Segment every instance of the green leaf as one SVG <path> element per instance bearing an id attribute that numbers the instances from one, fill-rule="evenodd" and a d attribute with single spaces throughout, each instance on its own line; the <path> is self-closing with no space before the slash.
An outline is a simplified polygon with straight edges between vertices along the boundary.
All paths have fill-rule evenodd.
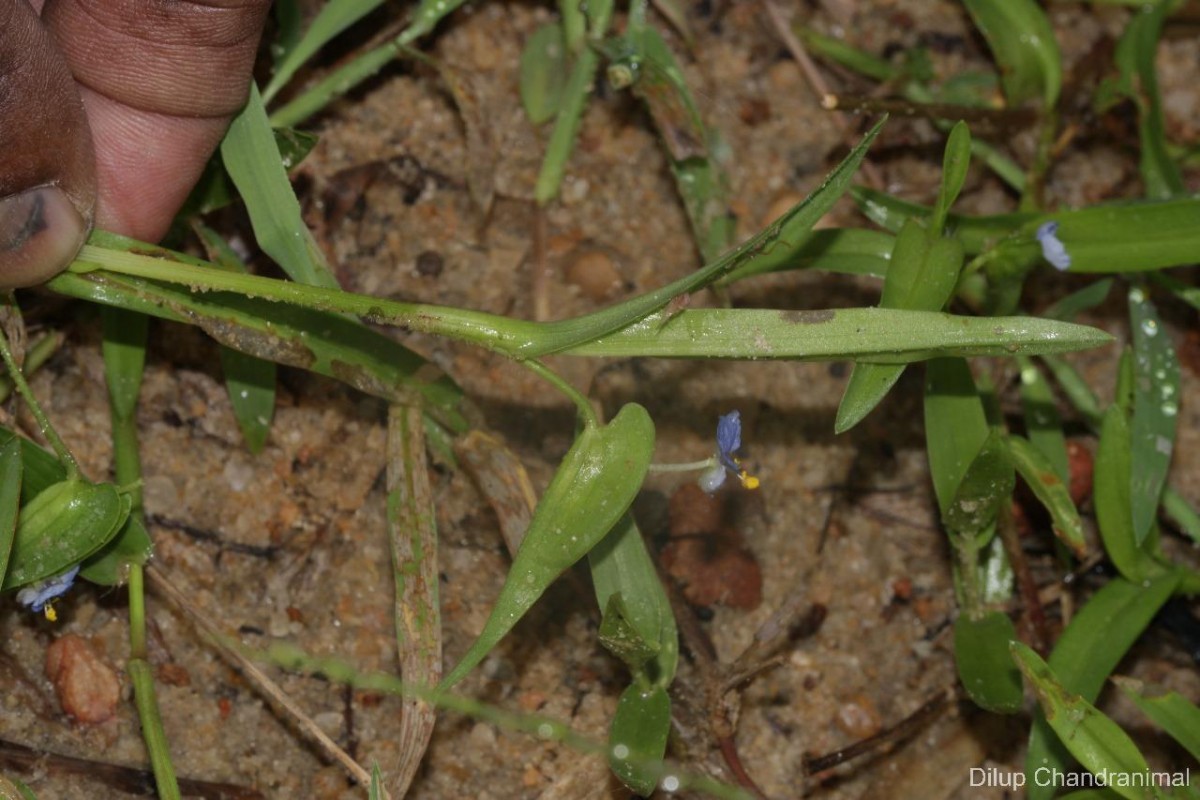
<path id="1" fill-rule="evenodd" d="M 853 359 L 884 364 L 901 364 L 945 356 L 1006 356 L 1070 351 L 1107 344 L 1112 338 L 1099 329 L 1030 317 L 966 317 L 934 312 L 861 308 L 857 309 L 782 311 L 751 309 L 703 309 L 656 312 L 622 330 L 568 348 L 566 354 L 582 356 L 783 359 L 812 361 Z"/>
<path id="2" fill-rule="evenodd" d="M 276 66 L 273 76 L 263 93 L 264 100 L 268 102 L 283 88 L 301 66 L 313 56 L 328 42 L 347 28 L 382 4 L 383 0 L 332 0 L 323 6 L 310 27 L 295 45 L 289 49 Z"/>
<path id="3" fill-rule="evenodd" d="M 637 679 L 657 686 L 668 687 L 675 675 L 679 652 L 677 628 L 670 603 L 632 515 L 626 514 L 588 555 L 593 584 L 599 607 L 604 610 L 600 636 L 603 644 L 627 663 Z M 610 618 L 611 611 L 620 611 L 619 619 Z M 634 664 L 644 653 L 650 653 L 647 657 Z"/>
<path id="4" fill-rule="evenodd" d="M 15 436 L 0 445 L 0 583 L 5 578 L 17 524 L 23 475 L 21 443 Z"/>
<path id="5" fill-rule="evenodd" d="M 273 362 L 255 358 L 227 347 L 221 347 L 220 356 L 228 396 L 248 450 L 256 454 L 262 451 L 269 433 L 274 412 L 276 392 L 276 366 Z M 217 232 L 197 221 L 192 226 L 201 240 L 208 256 L 216 266 L 241 273 L 250 272 L 241 258 Z"/>
<path id="6" fill-rule="evenodd" d="M 1061 635 L 1048 661 L 1048 665 L 1064 688 L 1091 703 L 1098 696 L 1104 682 L 1179 584 L 1180 572 L 1171 572 L 1140 582 L 1132 582 L 1120 577 L 1113 579 L 1092 596 L 1073 618 Z M 1070 754 L 1055 737 L 1044 717 L 1040 713 L 1034 722 L 1027 751 L 1026 764 L 1029 800 L 1047 800 L 1054 795 L 1054 787 L 1034 781 L 1035 770 L 1065 770 L 1070 763 Z"/>
<path id="7" fill-rule="evenodd" d="M 128 494 L 120 493 L 111 483 L 94 484 L 79 480 L 68 480 L 50 485 L 22 507 L 18 519 L 7 572 L 3 581 L 2 590 L 17 588 L 61 573 L 95 552 L 115 536 L 129 515 L 131 501 Z"/>
<path id="8" fill-rule="evenodd" d="M 1094 469 L 1094 498 L 1097 520 L 1105 550 L 1113 564 L 1124 577 L 1131 581 L 1140 581 L 1163 571 L 1163 567 L 1153 560 L 1135 534 L 1132 520 L 1131 479 L 1132 473 L 1131 436 L 1125 415 L 1118 405 L 1112 405 L 1104 415 Z"/>
<path id="9" fill-rule="evenodd" d="M 598 638 L 604 647 L 619 658 L 633 671 L 640 670 L 645 663 L 660 651 L 657 641 L 643 637 L 630 620 L 630 614 L 618 592 L 609 596 L 609 601 L 603 612 Z"/>
<path id="10" fill-rule="evenodd" d="M 1010 643 L 1017 639 L 1013 623 L 1005 613 L 992 611 L 975 620 L 969 614 L 960 614 L 954 625 L 955 658 L 959 677 L 965 690 L 975 703 L 986 710 L 1010 715 L 1020 710 L 1023 698 L 1023 692 L 1020 674 L 1008 656 Z"/>
<path id="11" fill-rule="evenodd" d="M 814 269 L 884 278 L 888 269 L 896 239 L 889 234 L 864 228 L 828 228 L 814 231 L 794 244 L 781 242 L 780 252 L 772 252 L 772 258 L 751 258 L 715 284 L 723 286 L 755 275 L 784 270 Z"/>
<path id="12" fill-rule="evenodd" d="M 90 582 L 105 586 L 117 586 L 127 581 L 129 564 L 144 564 L 153 556 L 153 544 L 140 513 L 130 513 L 116 536 L 104 546 L 83 561 L 79 575 Z"/>
<path id="13" fill-rule="evenodd" d="M 1150 692 L 1141 681 L 1114 675 L 1113 680 L 1127 697 L 1137 705 L 1140 710 L 1187 750 L 1193 759 L 1200 760 L 1200 708 L 1177 692 L 1161 690 Z"/>
<path id="14" fill-rule="evenodd" d="M 788 256 L 788 251 L 805 238 L 813 226 L 833 205 L 848 188 L 868 148 L 881 129 L 886 119 L 876 124 L 851 152 L 814 192 L 750 240 L 711 264 L 662 288 L 586 316 L 544 325 L 546 335 L 516 354 L 520 357 L 535 357 L 577 346 L 637 322 L 666 305 L 674 297 L 698 290 L 756 258 L 765 272 L 769 270 L 769 265 Z"/>
<path id="15" fill-rule="evenodd" d="M 1200 515 L 1188 501 L 1168 486 L 1164 491 L 1162 501 L 1162 512 L 1195 542 L 1200 543 Z"/>
<path id="16" fill-rule="evenodd" d="M 559 574 L 576 562 L 603 538 L 624 515 L 641 485 L 653 452 L 654 428 L 647 411 L 637 404 L 627 404 L 611 422 L 604 426 L 586 425 L 568 452 L 537 507 L 529 527 L 485 627 L 468 652 L 437 687 L 440 694 L 464 678 L 514 626 Z"/>
<path id="17" fill-rule="evenodd" d="M 1102 414 L 1098 398 L 1076 368 L 1058 355 L 1042 355 L 1041 359 L 1048 367 L 1066 398 L 1090 427 L 1098 428 Z"/>
<path id="18" fill-rule="evenodd" d="M 237 200 L 237 193 L 218 151 L 211 156 L 196 184 L 176 216 L 176 220 L 184 220 L 224 208 Z M 290 170 L 301 163 L 318 142 L 318 137 L 314 134 L 287 128 L 276 128 L 272 130 L 284 169 Z"/>
<path id="19" fill-rule="evenodd" d="M 1050 463 L 1055 473 L 1064 484 L 1069 480 L 1069 466 L 1065 439 L 1055 397 L 1041 372 L 1030 358 L 1018 357 L 1021 382 L 1021 396 L 1026 432 L 1030 441 Z"/>
<path id="20" fill-rule="evenodd" d="M 370 784 L 368 790 L 368 800 L 384 800 L 384 786 L 382 773 L 377 762 L 372 763 Z"/>
<path id="21" fill-rule="evenodd" d="M 1180 398 L 1180 368 L 1169 334 L 1162 325 L 1155 308 L 1142 288 L 1135 286 L 1130 289 L 1128 297 L 1133 345 L 1134 399 L 1131 437 L 1133 462 L 1138 468 L 1131 473 L 1131 508 L 1135 541 L 1139 544 L 1144 541 L 1156 517 L 1173 452 Z"/>
<path id="22" fill-rule="evenodd" d="M 1115 722 L 1100 712 L 1088 701 L 1064 688 L 1048 665 L 1029 647 L 1019 642 L 1012 642 L 1012 653 L 1019 668 L 1034 689 L 1046 720 L 1063 744 L 1083 765 L 1094 773 L 1146 774 L 1149 766 L 1133 741 Z M 1129 800 L 1142 800 L 1151 795 L 1142 787 L 1124 786 L 1118 781 L 1110 788 Z"/>
<path id="23" fill-rule="evenodd" d="M 1141 147 L 1140 169 L 1148 198 L 1163 199 L 1183 195 L 1187 190 L 1178 166 L 1169 155 L 1161 98 L 1157 83 L 1156 55 L 1165 17 L 1175 4 L 1164 0 L 1142 4 L 1139 12 L 1134 15 L 1117 45 L 1115 57 L 1120 76 L 1114 91 L 1133 100 L 1139 112 L 1139 135 Z"/>
<path id="24" fill-rule="evenodd" d="M 933 359 L 927 364 L 924 409 L 926 441 L 931 476 L 943 518 L 947 515 L 968 470 L 990 435 L 982 404 L 968 365 L 963 359 Z"/>
<path id="25" fill-rule="evenodd" d="M 90 301 L 140 311 L 167 319 L 196 325 L 221 343 L 257 357 L 306 369 L 344 382 L 368 394 L 388 400 L 422 402 L 430 415 L 453 430 L 465 430 L 467 424 L 458 410 L 462 390 L 427 361 L 383 334 L 342 316 L 225 292 L 191 293 L 181 287 L 114 275 L 101 280 L 65 273 L 54 280 L 56 291 Z"/>
<path id="26" fill-rule="evenodd" d="M 559 109 L 534 190 L 535 200 L 539 206 L 544 206 L 557 196 L 574 146 L 584 110 L 600 64 L 600 54 L 592 47 L 582 47 L 576 54 L 563 90 Z M 590 27 L 593 37 L 602 37 L 608 30 L 613 9 L 611 0 L 588 4 Z M 568 48 L 572 47 L 572 25 L 564 14 L 565 33 Z"/>
<path id="27" fill-rule="evenodd" d="M 102 351 L 108 377 L 107 382 L 110 401 L 114 413 L 122 417 L 131 417 L 135 411 L 141 384 L 145 358 L 145 345 L 148 327 L 148 319 L 145 315 L 112 309 L 104 309 L 104 336 Z"/>
<path id="28" fill-rule="evenodd" d="M 653 793 L 663 770 L 663 759 L 671 726 L 670 711 L 670 699 L 665 689 L 659 686 L 648 689 L 632 684 L 622 694 L 609 732 L 609 763 L 614 773 L 631 789 L 639 795 L 648 796 Z"/>
<path id="29" fill-rule="evenodd" d="M 521 100 L 527 115 L 533 124 L 539 125 L 553 118 L 559 110 L 568 72 L 568 64 L 562 27 L 556 23 L 548 23 L 538 28 L 527 40 L 520 59 L 520 81 L 519 85 Z"/>
<path id="30" fill-rule="evenodd" d="M 931 237 L 941 236 L 948 212 L 962 190 L 970 163 L 971 136 L 967 124 L 960 120 L 950 132 L 944 154 L 942 179 L 938 195 L 932 210 L 931 223 L 928 230 Z"/>
<path id="31" fill-rule="evenodd" d="M 339 65 L 324 78 L 291 100 L 272 115 L 271 120 L 276 127 L 296 126 L 319 111 L 334 99 L 348 92 L 373 75 L 401 54 L 412 54 L 409 44 L 433 30 L 440 21 L 463 5 L 464 0 L 423 0 L 411 16 L 411 22 L 398 36 Z M 272 81 L 271 90 L 276 88 L 278 79 Z"/>
<path id="32" fill-rule="evenodd" d="M 1065 321 L 1073 321 L 1078 314 L 1101 305 L 1107 298 L 1113 284 L 1113 278 L 1106 278 L 1089 284 L 1085 287 L 1057 301 L 1045 311 L 1045 315 Z"/>
<path id="33" fill-rule="evenodd" d="M 221 145 L 222 160 L 246 205 L 258 244 L 293 280 L 310 285 L 338 288 L 338 284 L 320 249 L 303 220 L 299 204 L 293 191 L 275 137 L 256 87 L 252 83 L 248 103 L 234 119 Z"/>
<path id="34" fill-rule="evenodd" d="M 998 430 L 992 430 L 984 441 L 965 472 L 954 493 L 954 498 L 943 514 L 944 524 L 953 534 L 964 537 L 977 538 L 994 528 L 998 511 L 1002 503 L 1010 503 L 1015 483 L 1012 461 L 1002 433 Z"/>
<path id="35" fill-rule="evenodd" d="M 1046 221 L 1059 222 L 1058 236 L 1071 256 L 1070 272 L 1099 273 L 1139 272 L 1193 264 L 1200 245 L 1200 228 L 1195 224 L 1200 215 L 1200 198 L 1187 198 L 1167 201 L 1140 201 L 1098 205 L 1078 210 L 1064 210 L 1043 214 L 1022 213 L 980 217 L 948 214 L 946 227 L 962 242 L 966 255 L 978 255 L 999 245 L 1004 255 L 1035 260 L 1040 259 L 1041 249 L 1036 237 L 1037 228 Z M 928 218 L 931 208 L 907 202 L 864 187 L 855 187 L 851 193 L 859 207 L 868 218 L 885 229 L 896 233 L 908 217 Z"/>
<path id="36" fill-rule="evenodd" d="M 927 231 L 911 219 L 900 229 L 885 281 L 880 304 L 881 308 L 921 311 L 940 311 L 953 293 L 962 265 L 962 248 L 958 242 Z M 860 363 L 855 365 L 838 410 L 834 432 L 841 433 L 853 427 L 881 401 L 903 372 L 903 366 Z"/>
<path id="37" fill-rule="evenodd" d="M 1042 451 L 1028 440 L 1016 435 L 1007 437 L 1008 448 L 1014 465 L 1034 494 L 1051 515 L 1055 534 L 1079 558 L 1085 558 L 1087 546 L 1083 535 L 1082 522 L 1070 495 L 1068 485 Z"/>
<path id="38" fill-rule="evenodd" d="M 1031 99 L 1038 99 L 1043 108 L 1050 109 L 1056 104 L 1062 83 L 1061 57 L 1054 32 L 1046 15 L 1033 0 L 962 0 L 989 45 L 996 60 L 1009 106 L 1018 106 Z"/>

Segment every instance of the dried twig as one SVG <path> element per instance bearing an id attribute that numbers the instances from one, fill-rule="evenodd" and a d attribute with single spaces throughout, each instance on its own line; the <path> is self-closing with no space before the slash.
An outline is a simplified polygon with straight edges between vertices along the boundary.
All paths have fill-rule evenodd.
<path id="1" fill-rule="evenodd" d="M 440 611 L 438 597 L 438 554 L 434 504 L 426 462 L 423 412 L 418 406 L 393 406 L 389 410 L 387 479 L 388 489 L 388 531 L 396 582 L 395 617 L 401 673 L 406 681 L 417 685 L 436 686 L 442 676 L 442 644 Z M 402 720 L 398 736 L 400 751 L 397 768 L 389 775 L 389 787 L 396 798 L 404 798 L 420 765 L 432 735 L 436 719 L 435 709 L 424 699 L 406 696 L 402 702 Z"/>
<path id="2" fill-rule="evenodd" d="M 800 68 L 807 82 L 823 103 L 825 98 L 833 95 L 821 72 L 791 28 L 778 6 L 771 0 L 763 0 L 764 7 L 778 36 Z M 883 176 L 873 164 L 864 160 L 862 164 L 862 173 L 867 183 L 874 189 L 883 190 L 885 186 Z M 840 130 L 847 133 L 852 127 L 849 119 L 845 114 L 835 111 L 834 117 Z"/>
<path id="3" fill-rule="evenodd" d="M 230 644 L 232 637 L 224 633 L 218 625 L 192 603 L 187 594 L 176 587 L 180 580 L 178 576 L 167 577 L 160 565 L 150 565 L 145 568 L 146 577 L 154 590 L 210 637 L 221 655 L 247 679 L 254 687 L 280 710 L 295 722 L 299 729 L 331 759 L 341 764 L 353 780 L 364 786 L 370 785 L 370 774 L 340 747 L 268 676 L 252 662 Z"/>

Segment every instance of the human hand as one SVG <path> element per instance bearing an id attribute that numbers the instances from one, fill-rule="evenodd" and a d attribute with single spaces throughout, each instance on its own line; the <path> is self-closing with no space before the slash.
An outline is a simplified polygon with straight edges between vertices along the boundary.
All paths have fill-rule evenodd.
<path id="1" fill-rule="evenodd" d="M 38 284 L 65 268 L 81 246 L 92 225 L 152 242 L 161 237 L 190 191 L 233 116 L 244 102 L 269 0 L 46 0 L 0 0 L 0 290 Z"/>

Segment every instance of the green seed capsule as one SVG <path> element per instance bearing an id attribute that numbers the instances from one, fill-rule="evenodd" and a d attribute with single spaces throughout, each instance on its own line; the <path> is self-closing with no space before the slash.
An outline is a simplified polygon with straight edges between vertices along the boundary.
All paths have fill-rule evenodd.
<path id="1" fill-rule="evenodd" d="M 50 485 L 20 509 L 7 575 L 5 574 L 2 589 L 9 590 L 55 575 L 78 563 L 108 542 L 118 531 L 129 513 L 131 501 L 128 494 L 119 492 L 115 486 L 108 483 L 94 484 L 80 480 L 67 480 Z"/>

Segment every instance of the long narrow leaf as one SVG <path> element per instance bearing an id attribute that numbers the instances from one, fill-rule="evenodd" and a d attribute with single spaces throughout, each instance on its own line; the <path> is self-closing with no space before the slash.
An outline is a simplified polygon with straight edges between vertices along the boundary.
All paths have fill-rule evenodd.
<path id="1" fill-rule="evenodd" d="M 259 246 L 297 282 L 337 289 L 338 283 L 302 217 L 300 207 L 291 186 L 260 96 L 253 84 L 247 104 L 234 119 L 221 145 L 222 159 L 246 205 Z"/>
<path id="2" fill-rule="evenodd" d="M 648 413 L 640 405 L 628 404 L 607 426 L 586 425 L 563 461 L 542 498 L 485 627 L 468 652 L 438 686 L 439 693 L 449 689 L 467 675 L 513 627 L 560 574 L 591 550 L 623 516 L 641 485 L 653 451 L 654 429 Z"/>
<path id="3" fill-rule="evenodd" d="M 973 318 L 934 312 L 863 308 L 807 311 L 774 311 L 751 309 L 696 309 L 676 313 L 658 312 L 622 330 L 567 349 L 566 354 L 594 356 L 650 356 L 684 358 L 732 358 L 816 360 L 860 359 L 877 363 L 900 364 L 937 357 L 1055 353 L 1093 347 L 1111 342 L 1110 335 L 1094 328 L 1029 317 Z"/>
<path id="4" fill-rule="evenodd" d="M 1143 582 L 1135 583 L 1116 577 L 1089 599 L 1063 632 L 1048 660 L 1048 665 L 1064 688 L 1091 703 L 1095 700 L 1109 675 L 1174 591 L 1180 580 L 1180 573 L 1172 572 Z M 1040 713 L 1034 722 L 1027 750 L 1026 767 L 1029 800 L 1047 800 L 1054 795 L 1055 787 L 1033 780 L 1037 769 L 1065 771 L 1070 762 L 1070 753 L 1062 746 Z"/>
<path id="5" fill-rule="evenodd" d="M 1181 388 L 1179 364 L 1168 332 L 1163 326 L 1153 305 L 1142 288 L 1135 286 L 1130 289 L 1128 297 L 1133 346 L 1134 402 L 1131 436 L 1132 458 L 1138 468 L 1131 473 L 1131 508 L 1135 541 L 1139 544 L 1145 540 L 1156 517 L 1174 446 Z"/>

